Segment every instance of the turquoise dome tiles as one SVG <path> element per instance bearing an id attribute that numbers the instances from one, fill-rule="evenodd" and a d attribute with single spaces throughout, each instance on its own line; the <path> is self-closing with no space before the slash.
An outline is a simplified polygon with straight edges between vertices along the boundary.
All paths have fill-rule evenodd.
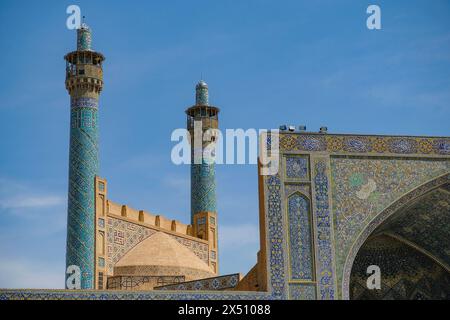
<path id="1" fill-rule="evenodd" d="M 71 98 L 71 119 L 69 165 L 68 217 L 67 228 L 67 241 L 66 266 L 75 265 L 81 268 L 81 289 L 93 289 L 94 268 L 95 220 L 95 207 L 94 179 L 98 172 L 98 133 L 97 112 L 98 100 L 91 98 Z"/>

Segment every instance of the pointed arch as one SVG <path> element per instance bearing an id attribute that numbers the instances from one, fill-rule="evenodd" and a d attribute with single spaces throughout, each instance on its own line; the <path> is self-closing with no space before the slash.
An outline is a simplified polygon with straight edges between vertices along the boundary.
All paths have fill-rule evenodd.
<path id="1" fill-rule="evenodd" d="M 352 267 L 356 257 L 360 249 L 372 233 L 390 217 L 409 205 L 414 201 L 424 195 L 450 182 L 450 174 L 446 173 L 429 181 L 410 191 L 405 194 L 392 203 L 385 209 L 375 216 L 361 232 L 353 243 L 347 255 L 344 265 L 342 277 L 342 298 L 347 300 L 350 299 L 350 279 Z"/>

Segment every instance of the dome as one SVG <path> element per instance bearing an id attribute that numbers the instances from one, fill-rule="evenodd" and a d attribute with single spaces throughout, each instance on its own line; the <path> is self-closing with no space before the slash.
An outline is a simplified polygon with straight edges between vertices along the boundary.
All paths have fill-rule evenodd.
<path id="1" fill-rule="evenodd" d="M 208 99 L 209 101 L 208 92 L 208 86 L 206 82 L 202 80 L 200 80 L 196 86 L 196 105 L 208 106 L 209 104 Z"/>
<path id="2" fill-rule="evenodd" d="M 200 87 L 207 88 L 208 86 L 206 82 L 202 80 L 200 80 L 196 86 L 198 88 Z"/>
<path id="3" fill-rule="evenodd" d="M 114 277 L 119 275 L 126 276 L 185 276 L 185 281 L 193 280 L 215 276 L 211 268 L 194 253 L 171 236 L 163 232 L 156 232 L 133 248 L 124 256 L 118 261 L 114 267 Z"/>

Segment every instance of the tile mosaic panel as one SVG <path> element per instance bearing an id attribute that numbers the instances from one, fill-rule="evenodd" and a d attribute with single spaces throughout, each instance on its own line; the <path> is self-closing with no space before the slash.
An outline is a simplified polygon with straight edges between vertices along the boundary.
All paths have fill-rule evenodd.
<path id="1" fill-rule="evenodd" d="M 285 165 L 286 175 L 285 175 L 287 179 L 291 179 L 308 180 L 309 178 L 309 173 L 308 158 L 304 156 L 286 156 L 285 159 Z"/>
<path id="2" fill-rule="evenodd" d="M 304 284 L 290 283 L 289 286 L 289 299 L 294 300 L 315 300 L 316 298 L 316 286 L 313 284 Z"/>
<path id="3" fill-rule="evenodd" d="M 268 243 L 269 284 L 271 288 L 273 297 L 279 299 L 285 299 L 287 294 L 285 267 L 285 262 L 286 254 L 284 250 L 285 233 L 284 229 L 282 207 L 281 182 L 278 174 L 264 177 L 267 190 L 267 203 L 268 235 L 269 236 Z"/>
<path id="4" fill-rule="evenodd" d="M 323 300 L 332 300 L 336 298 L 335 285 L 334 257 L 333 250 L 334 243 L 332 238 L 333 218 L 331 211 L 329 194 L 330 186 L 328 177 L 329 173 L 328 158 L 319 158 L 313 160 L 313 167 L 314 173 L 313 177 L 314 189 L 314 200 L 315 234 L 316 258 L 317 272 L 316 270 L 318 293 L 318 299 Z"/>
<path id="5" fill-rule="evenodd" d="M 203 279 L 175 284 L 157 287 L 153 288 L 156 290 L 209 290 L 228 290 L 232 289 L 236 287 L 239 281 L 239 274 L 231 274 L 218 277 Z"/>
<path id="6" fill-rule="evenodd" d="M 291 280 L 313 280 L 313 261 L 312 246 L 311 223 L 309 199 L 299 193 L 295 193 L 288 198 L 288 230 L 289 255 L 290 277 Z"/>
<path id="7" fill-rule="evenodd" d="M 156 232 L 155 230 L 151 229 L 119 219 L 108 217 L 107 234 L 107 269 L 108 275 L 112 275 L 114 266 L 129 250 Z"/>
<path id="8" fill-rule="evenodd" d="M 189 249 L 194 253 L 202 260 L 207 264 L 209 264 L 208 248 L 208 244 L 203 243 L 188 239 L 178 236 L 170 234 L 168 234 L 176 240 L 181 244 L 185 246 Z"/>

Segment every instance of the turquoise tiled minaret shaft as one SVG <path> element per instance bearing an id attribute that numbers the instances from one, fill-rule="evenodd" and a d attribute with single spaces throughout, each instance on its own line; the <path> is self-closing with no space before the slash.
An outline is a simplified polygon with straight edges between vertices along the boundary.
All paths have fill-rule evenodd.
<path id="1" fill-rule="evenodd" d="M 205 148 L 213 146 L 216 142 L 217 136 L 213 134 L 206 138 L 199 137 L 200 142 L 195 143 L 194 140 L 195 133 L 193 129 L 201 124 L 201 133 L 203 134 L 209 129 L 218 129 L 218 118 L 219 108 L 209 105 L 208 90 L 208 86 L 202 79 L 196 86 L 196 104 L 185 111 L 188 117 L 187 126 L 191 136 L 191 223 L 194 223 L 193 218 L 196 213 L 203 212 L 217 212 L 216 199 L 215 165 L 213 158 L 204 154 Z M 195 161 L 195 154 L 198 154 L 200 161 Z"/>
<path id="2" fill-rule="evenodd" d="M 66 61 L 66 88 L 71 97 L 70 110 L 70 136 L 68 206 L 66 262 L 66 268 L 72 265 L 79 266 L 81 273 L 81 289 L 93 289 L 95 274 L 95 189 L 94 181 L 99 169 L 98 130 L 98 98 L 103 86 L 102 62 L 104 59 L 103 55 L 91 50 L 91 31 L 87 25 L 83 24 L 77 31 L 77 50 L 69 53 L 64 57 Z"/>

